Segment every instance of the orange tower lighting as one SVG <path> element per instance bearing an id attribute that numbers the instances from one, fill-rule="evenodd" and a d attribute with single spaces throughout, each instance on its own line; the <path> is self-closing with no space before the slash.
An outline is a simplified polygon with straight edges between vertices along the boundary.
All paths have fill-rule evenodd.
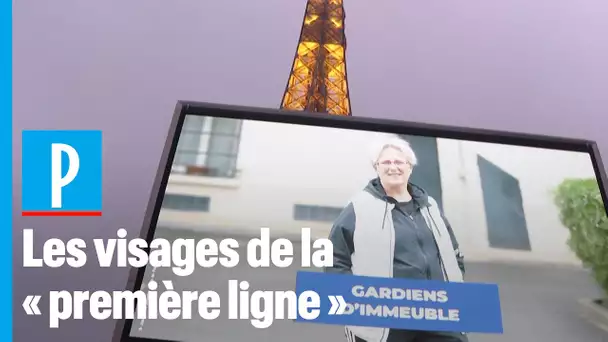
<path id="1" fill-rule="evenodd" d="M 347 116 L 351 115 L 346 66 L 346 40 L 344 26 L 345 13 L 342 0 L 308 0 L 296 53 L 281 105 L 281 109 L 294 110 L 301 110 Z"/>

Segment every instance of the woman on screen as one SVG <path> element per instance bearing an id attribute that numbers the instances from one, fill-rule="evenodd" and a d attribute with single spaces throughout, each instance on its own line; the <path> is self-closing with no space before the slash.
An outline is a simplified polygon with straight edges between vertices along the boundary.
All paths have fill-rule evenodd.
<path id="1" fill-rule="evenodd" d="M 367 276 L 438 280 L 454 282 L 462 282 L 464 273 L 463 257 L 458 248 L 458 244 L 450 225 L 438 206 L 437 202 L 420 187 L 408 181 L 417 162 L 415 153 L 407 142 L 398 138 L 392 138 L 378 144 L 373 150 L 371 157 L 371 163 L 378 176 L 371 180 L 363 190 L 358 193 L 344 209 L 334 223 L 329 238 L 333 242 L 334 254 L 333 267 L 327 268 L 325 272 L 344 273 Z M 432 342 L 467 341 L 467 337 L 460 333 L 412 331 L 367 327 L 350 326 L 345 328 L 348 342 L 394 342 L 425 341 Z"/>

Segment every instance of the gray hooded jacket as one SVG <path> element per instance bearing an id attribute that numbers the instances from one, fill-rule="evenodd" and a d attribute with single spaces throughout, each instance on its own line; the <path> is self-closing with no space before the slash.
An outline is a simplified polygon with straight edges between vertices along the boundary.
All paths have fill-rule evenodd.
<path id="1" fill-rule="evenodd" d="M 359 193 L 351 201 L 341 213 L 335 222 L 329 237 L 333 244 L 334 252 L 333 267 L 326 268 L 325 272 L 333 272 L 367 276 L 441 280 L 459 282 L 463 281 L 464 269 L 462 254 L 458 251 L 458 244 L 450 226 L 438 207 L 436 201 L 421 188 L 410 183 L 407 187 L 413 199 L 406 203 L 400 203 L 387 195 L 382 187 L 379 179 L 374 179 Z M 390 329 L 377 327 L 345 326 L 347 336 L 354 335 L 368 342 L 387 342 Z"/>
<path id="2" fill-rule="evenodd" d="M 407 185 L 413 200 L 406 203 L 400 203 L 387 195 L 381 185 L 380 180 L 377 178 L 370 181 L 364 190 L 375 198 L 384 201 L 392 207 L 391 214 L 394 228 L 392 248 L 394 247 L 392 267 L 392 277 L 401 278 L 439 280 L 445 280 L 439 249 L 431 227 L 427 223 L 423 214 L 423 210 L 430 206 L 430 201 L 435 202 L 428 195 L 425 190 L 411 183 Z M 354 205 L 351 201 L 343 210 L 332 227 L 329 238 L 333 242 L 334 254 L 333 268 L 326 268 L 325 272 L 344 273 L 352 274 L 353 261 L 351 257 L 355 251 L 354 237 L 356 224 L 356 217 Z M 459 245 L 450 225 L 444 215 L 440 214 L 450 236 L 454 252 L 460 269 L 463 275 L 465 271 L 462 254 L 459 250 Z M 378 226 L 383 223 L 379 221 Z"/>

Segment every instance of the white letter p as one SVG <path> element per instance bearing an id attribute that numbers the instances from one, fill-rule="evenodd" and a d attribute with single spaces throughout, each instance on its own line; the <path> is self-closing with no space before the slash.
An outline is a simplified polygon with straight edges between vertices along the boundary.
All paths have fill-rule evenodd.
<path id="1" fill-rule="evenodd" d="M 62 188 L 72 182 L 76 176 L 79 170 L 79 157 L 77 151 L 71 146 L 66 144 L 54 143 L 51 147 L 52 152 L 51 157 L 51 186 L 52 208 L 61 208 L 62 204 Z M 68 155 L 69 163 L 68 162 L 69 167 L 65 177 L 63 177 L 62 162 L 62 152 L 64 152 Z"/>

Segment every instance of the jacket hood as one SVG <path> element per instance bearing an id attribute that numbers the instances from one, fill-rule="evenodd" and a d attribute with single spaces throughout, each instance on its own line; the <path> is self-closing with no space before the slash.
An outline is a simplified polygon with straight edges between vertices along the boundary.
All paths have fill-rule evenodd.
<path id="1" fill-rule="evenodd" d="M 364 190 L 365 191 L 371 194 L 375 197 L 382 200 L 393 203 L 396 203 L 396 200 L 388 196 L 385 191 L 378 177 L 369 181 Z M 429 206 L 428 197 L 428 193 L 422 188 L 410 182 L 409 181 L 407 187 L 410 194 L 417 205 L 421 207 Z"/>

